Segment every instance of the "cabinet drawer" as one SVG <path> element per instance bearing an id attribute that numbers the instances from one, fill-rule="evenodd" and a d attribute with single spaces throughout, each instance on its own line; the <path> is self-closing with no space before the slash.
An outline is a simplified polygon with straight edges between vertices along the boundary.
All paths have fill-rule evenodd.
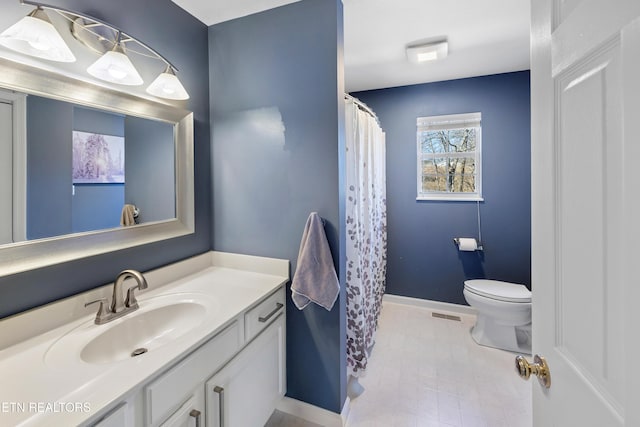
<path id="1" fill-rule="evenodd" d="M 204 379 L 216 372 L 222 365 L 234 355 L 241 346 L 241 332 L 237 320 L 233 323 L 155 381 L 146 387 L 146 405 L 147 425 L 158 426 L 166 417 L 177 409 L 190 397 L 193 390 Z"/>
<path id="2" fill-rule="evenodd" d="M 283 286 L 280 289 L 272 294 L 252 309 L 245 314 L 245 342 L 248 342 L 258 334 L 278 316 L 284 310 L 285 302 L 285 291 Z"/>

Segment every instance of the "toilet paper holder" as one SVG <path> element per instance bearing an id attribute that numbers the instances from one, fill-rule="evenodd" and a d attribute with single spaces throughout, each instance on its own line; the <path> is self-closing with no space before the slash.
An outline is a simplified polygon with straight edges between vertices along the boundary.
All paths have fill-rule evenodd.
<path id="1" fill-rule="evenodd" d="M 475 248 L 471 247 L 467 247 L 463 248 L 460 248 L 461 238 L 457 237 L 452 239 L 454 243 L 458 248 L 459 250 L 464 251 L 483 251 L 482 238 L 481 218 L 480 213 L 480 201 L 476 201 L 477 213 L 478 238 L 478 239 L 473 238 L 464 238 L 466 247 L 466 240 L 470 240 L 473 239 L 475 242 Z"/>
<path id="2" fill-rule="evenodd" d="M 455 245 L 459 247 L 460 243 L 460 238 L 456 238 L 458 237 L 454 238 L 453 237 L 453 241 Z M 483 247 L 480 241 L 478 241 L 476 250 L 481 251 L 483 251 Z"/>

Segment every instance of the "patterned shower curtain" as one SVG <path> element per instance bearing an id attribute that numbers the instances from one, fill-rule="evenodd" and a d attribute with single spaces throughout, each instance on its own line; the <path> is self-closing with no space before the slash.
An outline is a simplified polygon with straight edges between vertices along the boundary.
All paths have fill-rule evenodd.
<path id="1" fill-rule="evenodd" d="M 347 232 L 346 253 L 347 334 L 347 364 L 348 374 L 358 378 L 366 368 L 370 350 L 373 345 L 386 281 L 386 249 L 387 245 L 386 222 L 386 188 L 385 135 L 374 116 L 360 108 L 353 99 L 346 99 L 345 104 L 346 120 L 345 124 L 346 136 L 346 228 Z"/>

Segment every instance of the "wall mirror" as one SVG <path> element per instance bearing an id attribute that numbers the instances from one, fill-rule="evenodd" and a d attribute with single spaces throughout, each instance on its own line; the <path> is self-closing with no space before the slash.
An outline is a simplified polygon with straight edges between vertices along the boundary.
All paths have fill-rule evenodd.
<path id="1" fill-rule="evenodd" d="M 0 46 L 0 172 L 0 255 L 0 277 L 59 263 L 189 234 L 194 232 L 193 179 L 193 114 L 170 102 L 162 102 L 132 91 L 115 90 L 107 85 L 79 78 L 65 65 L 58 69 L 53 65 L 19 57 Z M 122 225 L 124 205 L 135 205 L 138 215 L 134 222 Z M 25 10 L 16 8 L 18 17 Z"/>

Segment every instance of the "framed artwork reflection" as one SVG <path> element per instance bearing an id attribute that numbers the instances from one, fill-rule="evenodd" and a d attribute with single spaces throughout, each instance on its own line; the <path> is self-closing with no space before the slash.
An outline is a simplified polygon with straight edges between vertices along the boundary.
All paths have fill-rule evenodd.
<path id="1" fill-rule="evenodd" d="M 73 138 L 72 159 L 73 165 L 72 178 L 74 184 L 117 183 L 125 183 L 125 153 L 124 149 L 125 141 L 124 137 L 77 131 L 73 131 Z"/>

